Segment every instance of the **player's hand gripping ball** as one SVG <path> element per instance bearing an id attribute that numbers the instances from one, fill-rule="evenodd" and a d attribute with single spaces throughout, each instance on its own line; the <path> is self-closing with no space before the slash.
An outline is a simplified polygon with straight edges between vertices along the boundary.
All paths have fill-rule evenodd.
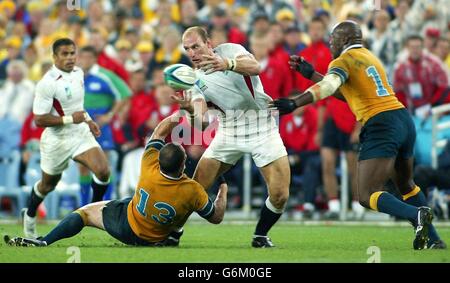
<path id="1" fill-rule="evenodd" d="M 164 79 L 166 84 L 172 88 L 177 91 L 182 90 L 187 90 L 194 86 L 197 79 L 194 70 L 190 66 L 183 64 L 174 64 L 169 66 L 164 69 Z"/>

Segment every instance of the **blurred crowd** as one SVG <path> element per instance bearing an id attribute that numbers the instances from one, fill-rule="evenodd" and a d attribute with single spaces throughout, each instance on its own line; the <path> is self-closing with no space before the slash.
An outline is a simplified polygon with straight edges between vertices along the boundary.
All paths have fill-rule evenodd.
<path id="1" fill-rule="evenodd" d="M 93 109 L 97 123 L 108 128 L 112 138 L 106 149 L 120 154 L 116 166 L 116 196 L 127 196 L 133 192 L 138 173 L 138 165 L 146 135 L 165 117 L 178 110 L 169 97 L 174 91 L 164 84 L 163 69 L 170 64 L 178 63 L 191 64 L 181 45 L 181 35 L 186 28 L 196 25 L 204 26 L 209 32 L 213 46 L 228 42 L 240 44 L 247 48 L 261 64 L 262 72 L 260 76 L 266 93 L 273 98 L 285 97 L 308 88 L 312 83 L 290 69 L 287 62 L 290 55 L 301 55 L 321 73 L 325 73 L 332 58 L 328 43 L 329 33 L 336 22 L 349 19 L 358 22 L 362 27 L 365 45 L 381 60 L 387 70 L 390 82 L 401 101 L 415 118 L 418 131 L 431 135 L 428 125 L 431 107 L 450 102 L 450 0 L 152 0 L 81 0 L 77 1 L 55 0 L 2 0 L 0 5 L 0 153 L 3 157 L 15 149 L 22 152 L 21 172 L 25 172 L 30 155 L 39 151 L 39 140 L 42 130 L 34 125 L 31 111 L 35 85 L 52 65 L 51 45 L 57 38 L 68 37 L 76 42 L 79 52 L 78 64 L 91 79 L 85 84 L 87 107 Z M 321 208 L 338 213 L 339 170 L 335 170 L 342 155 L 347 159 L 352 191 L 360 126 L 346 104 L 333 97 L 317 104 L 300 109 L 280 119 L 280 131 L 288 151 L 293 176 L 291 197 L 302 211 L 310 212 Z M 192 175 L 196 163 L 208 145 L 206 140 L 199 145 L 185 145 L 190 159 L 187 170 Z M 429 167 L 430 144 L 419 141 L 417 163 Z M 238 164 L 228 175 L 231 183 L 242 192 L 242 163 Z M 253 170 L 253 184 L 262 183 L 257 170 Z M 229 204 L 241 206 L 240 193 Z M 354 192 L 352 208 L 360 212 Z M 193 130 L 184 122 L 183 131 L 190 134 Z"/>

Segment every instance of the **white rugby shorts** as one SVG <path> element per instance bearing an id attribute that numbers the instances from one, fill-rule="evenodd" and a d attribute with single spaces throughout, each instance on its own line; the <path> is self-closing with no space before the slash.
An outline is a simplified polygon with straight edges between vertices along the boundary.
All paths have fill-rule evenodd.
<path id="1" fill-rule="evenodd" d="M 244 138 L 237 138 L 228 136 L 220 133 L 220 130 L 202 156 L 205 158 L 212 158 L 224 163 L 233 165 L 246 153 L 250 153 L 257 167 L 261 168 L 280 158 L 280 157 L 287 156 L 287 152 L 279 133 L 276 128 L 274 130 L 262 135 L 256 135 Z"/>
<path id="2" fill-rule="evenodd" d="M 46 128 L 43 132 L 40 143 L 41 164 L 41 169 L 46 173 L 50 175 L 60 175 L 68 166 L 69 160 L 83 153 L 92 148 L 100 146 L 91 132 L 88 125 L 84 123 L 76 125 L 68 125 L 63 127 L 69 127 L 56 134 L 54 132 L 52 128 Z"/>

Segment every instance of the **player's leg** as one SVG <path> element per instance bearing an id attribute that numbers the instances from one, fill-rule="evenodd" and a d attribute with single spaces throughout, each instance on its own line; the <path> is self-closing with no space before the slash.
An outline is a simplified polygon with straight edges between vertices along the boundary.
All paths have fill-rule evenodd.
<path id="1" fill-rule="evenodd" d="M 29 199 L 28 205 L 23 216 L 24 233 L 25 237 L 32 238 L 38 238 L 36 227 L 36 213 L 39 206 L 43 201 L 47 195 L 49 193 L 54 190 L 56 186 L 61 178 L 61 174 L 55 175 L 50 175 L 42 171 L 42 175 L 41 180 L 35 183 L 31 191 L 31 195 Z"/>
<path id="2" fill-rule="evenodd" d="M 196 181 L 200 184 L 207 190 L 212 186 L 217 178 L 221 175 L 225 173 L 234 165 L 228 164 L 212 158 L 202 157 L 199 161 L 195 170 L 193 178 Z"/>
<path id="3" fill-rule="evenodd" d="M 268 189 L 268 197 L 262 206 L 261 211 L 260 218 L 256 226 L 254 236 L 252 242 L 252 246 L 256 248 L 274 247 L 267 235 L 272 226 L 278 221 L 284 211 L 289 195 L 290 180 L 291 176 L 287 152 L 278 131 L 273 131 L 266 135 L 258 137 L 257 141 L 245 140 L 243 142 L 251 153 L 254 161 L 264 178 Z"/>
<path id="4" fill-rule="evenodd" d="M 52 230 L 45 236 L 40 240 L 43 241 L 48 245 L 65 238 L 69 238 L 74 236 L 78 234 L 85 226 L 89 226 L 105 230 L 103 222 L 102 210 L 109 201 L 102 201 L 100 202 L 92 203 L 82 207 L 75 211 L 69 214 Z"/>
<path id="5" fill-rule="evenodd" d="M 93 195 L 92 202 L 101 201 L 107 189 L 110 182 L 110 170 L 108 162 L 105 154 L 100 147 L 92 147 L 86 151 L 74 157 L 73 159 L 78 162 L 87 167 L 93 174 L 92 182 L 91 185 L 93 189 Z"/>
<path id="6" fill-rule="evenodd" d="M 283 156 L 263 167 L 259 168 L 266 182 L 268 190 L 268 197 L 262 207 L 259 221 L 256 226 L 252 243 L 252 246 L 257 248 L 264 247 L 272 247 L 273 244 L 267 237 L 268 232 L 279 219 L 284 211 L 289 196 L 290 176 L 290 168 L 288 158 L 287 156 Z"/>
<path id="7" fill-rule="evenodd" d="M 362 205 L 367 208 L 401 218 L 407 219 L 413 222 L 417 222 L 418 211 L 417 207 L 408 204 L 403 202 L 384 190 L 384 185 L 391 176 L 394 171 L 395 158 L 371 158 L 373 159 L 360 160 L 358 166 L 358 188 L 359 200 Z"/>
<path id="8" fill-rule="evenodd" d="M 326 193 L 328 198 L 328 202 L 329 210 L 328 216 L 332 218 L 337 217 L 340 210 L 340 203 L 338 197 L 338 184 L 336 174 L 336 162 L 338 150 L 330 147 L 322 147 L 320 151 L 321 156 L 322 160 L 322 175 L 324 187 Z"/>
<path id="9" fill-rule="evenodd" d="M 413 158 L 404 159 L 402 158 L 397 158 L 395 165 L 395 171 L 393 175 L 393 179 L 397 187 L 402 195 L 404 202 L 417 207 L 428 206 L 426 198 L 420 187 L 416 185 L 413 179 L 413 169 L 414 163 Z M 444 247 L 444 245 L 440 244 L 442 242 L 434 226 L 431 223 L 428 228 L 428 235 L 430 240 L 429 245 L 435 244 L 435 247 Z M 416 227 L 418 223 L 411 223 Z"/>

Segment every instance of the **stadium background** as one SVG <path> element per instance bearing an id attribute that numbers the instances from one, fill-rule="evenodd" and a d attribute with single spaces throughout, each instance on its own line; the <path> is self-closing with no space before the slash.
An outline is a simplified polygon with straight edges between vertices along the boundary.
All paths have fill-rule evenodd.
<path id="1" fill-rule="evenodd" d="M 240 43 L 254 54 L 263 67 L 261 78 L 266 91 L 272 98 L 285 97 L 309 87 L 311 83 L 289 69 L 287 62 L 289 55 L 301 55 L 311 62 L 319 72 L 324 73 L 331 59 L 328 43 L 329 32 L 335 23 L 349 18 L 362 26 L 365 45 L 380 58 L 387 69 L 390 81 L 400 99 L 407 107 L 414 119 L 418 133 L 416 145 L 416 170 L 426 186 L 421 188 L 426 192 L 438 219 L 447 222 L 450 185 L 429 182 L 431 172 L 440 174 L 438 178 L 449 174 L 450 147 L 445 147 L 445 140 L 450 137 L 450 131 L 445 129 L 434 136 L 432 108 L 450 103 L 450 0 L 284 0 L 230 0 L 226 1 L 206 0 L 124 0 L 98 1 L 6 0 L 0 2 L 0 158 L 0 219 L 18 220 L 20 208 L 24 206 L 31 185 L 40 178 L 39 159 L 39 139 L 42 129 L 37 128 L 32 121 L 32 96 L 35 85 L 52 65 L 51 45 L 56 38 L 71 37 L 79 48 L 92 44 L 98 53 L 98 64 L 112 72 L 129 86 L 131 95 L 125 108 L 109 117 L 115 144 L 109 155 L 114 174 L 113 199 L 133 194 L 138 174 L 137 170 L 145 136 L 165 117 L 177 110 L 168 96 L 174 91 L 164 85 L 162 71 L 168 64 L 181 63 L 190 64 L 180 44 L 182 32 L 189 26 L 201 25 L 208 29 L 214 46 L 226 42 Z M 341 130 L 351 135 L 354 127 L 353 118 L 346 105 L 330 99 L 324 103 L 307 107 L 280 120 L 280 132 L 288 150 L 293 175 L 288 210 L 283 219 L 305 220 L 305 198 L 312 199 L 312 220 L 329 219 L 329 199 L 323 185 L 320 146 L 317 139 L 317 116 L 319 111 L 325 111 Z M 230 186 L 228 217 L 253 219 L 266 196 L 261 175 L 249 159 L 243 159 L 226 176 Z M 40 208 L 39 216 L 43 220 L 60 218 L 79 205 L 80 180 L 77 165 L 71 164 L 53 197 L 49 197 Z M 189 158 L 187 173 L 192 176 L 195 165 L 208 144 L 204 141 L 202 145 L 185 145 Z M 419 48 L 420 60 L 412 61 L 406 38 L 418 34 L 423 40 L 423 46 Z M 335 172 L 341 187 L 348 188 L 346 164 L 338 160 Z M 363 215 L 350 214 L 347 219 L 388 220 L 392 219 L 367 213 Z M 445 112 L 436 122 L 448 121 Z M 349 210 L 352 196 L 348 195 Z M 191 131 L 185 124 L 185 131 Z"/>

